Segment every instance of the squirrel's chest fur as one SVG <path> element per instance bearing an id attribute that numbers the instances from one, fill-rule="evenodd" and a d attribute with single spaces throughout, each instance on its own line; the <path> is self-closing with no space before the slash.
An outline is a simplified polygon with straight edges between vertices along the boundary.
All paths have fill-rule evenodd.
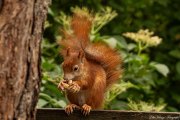
<path id="1" fill-rule="evenodd" d="M 91 74 L 91 76 L 87 81 L 89 82 L 90 80 L 90 83 L 87 83 L 88 85 L 87 89 L 85 86 L 85 89 L 81 90 L 77 93 L 75 93 L 67 92 L 67 97 L 70 102 L 71 103 L 76 104 L 80 106 L 84 105 L 82 104 L 87 104 L 91 106 L 93 108 L 99 108 L 102 104 L 104 98 L 104 94 L 106 86 L 106 74 L 103 68 L 99 66 L 96 66 L 96 70 L 95 68 L 93 72 L 96 74 Z M 93 68 L 93 65 L 92 66 Z"/>

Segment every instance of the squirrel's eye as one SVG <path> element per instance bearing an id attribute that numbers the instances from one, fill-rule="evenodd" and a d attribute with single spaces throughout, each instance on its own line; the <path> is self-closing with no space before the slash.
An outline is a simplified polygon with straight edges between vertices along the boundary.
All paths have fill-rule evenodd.
<path id="1" fill-rule="evenodd" d="M 73 71 L 77 71 L 79 68 L 76 64 L 73 69 Z"/>

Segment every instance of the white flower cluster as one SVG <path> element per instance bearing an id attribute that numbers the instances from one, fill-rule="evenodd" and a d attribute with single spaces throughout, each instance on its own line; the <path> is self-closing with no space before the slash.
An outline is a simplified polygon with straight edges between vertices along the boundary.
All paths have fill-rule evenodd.
<path id="1" fill-rule="evenodd" d="M 95 13 L 94 16 L 92 29 L 91 33 L 94 34 L 96 33 L 106 24 L 116 17 L 117 15 L 116 11 L 113 11 L 110 7 L 106 7 L 100 11 Z"/>
<path id="2" fill-rule="evenodd" d="M 91 11 L 86 8 L 87 7 L 78 8 L 80 7 L 76 7 L 71 9 L 73 13 L 78 15 L 79 16 L 85 16 L 90 20 L 92 20 L 92 13 L 90 12 Z"/>
<path id="3" fill-rule="evenodd" d="M 157 36 L 153 36 L 154 32 L 150 32 L 148 29 L 142 30 L 142 29 L 137 32 L 138 33 L 128 32 L 123 34 L 124 36 L 133 40 L 136 42 L 141 42 L 149 46 L 156 46 L 160 44 L 162 40 L 161 38 Z"/>

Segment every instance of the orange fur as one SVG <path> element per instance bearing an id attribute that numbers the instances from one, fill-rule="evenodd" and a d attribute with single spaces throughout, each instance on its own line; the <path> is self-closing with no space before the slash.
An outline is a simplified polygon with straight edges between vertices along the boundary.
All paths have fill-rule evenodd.
<path id="1" fill-rule="evenodd" d="M 103 103 L 105 88 L 106 90 L 106 76 L 105 72 L 102 67 L 88 61 L 87 62 L 89 63 L 85 63 L 88 70 L 86 71 L 85 75 L 78 78 L 75 82 L 81 87 L 81 91 L 77 93 L 72 93 L 67 91 L 67 97 L 70 102 L 71 103 L 75 104 L 79 106 L 82 106 L 85 102 L 88 106 L 89 105 L 94 109 L 101 108 Z M 81 105 L 80 97 L 84 97 L 84 103 L 83 101 Z"/>
<path id="2" fill-rule="evenodd" d="M 106 78 L 106 83 L 107 81 L 106 86 L 108 87 L 112 84 L 117 81 L 119 77 L 122 72 L 121 67 L 122 61 L 120 55 L 114 50 L 113 50 L 107 46 L 101 43 L 94 43 L 96 44 L 92 44 L 88 46 L 87 46 L 85 50 L 86 58 L 92 61 L 94 61 L 101 65 L 105 70 L 106 72 L 107 77 Z"/>
<path id="3" fill-rule="evenodd" d="M 86 47 L 87 43 L 88 45 L 89 39 L 89 35 L 91 28 L 92 21 L 90 17 L 91 16 L 85 16 L 78 14 L 74 14 L 73 19 L 72 17 L 71 25 L 75 35 L 76 35 L 77 39 L 79 39 L 81 41 L 82 47 Z"/>
<path id="4" fill-rule="evenodd" d="M 91 28 L 92 20 L 86 16 L 80 15 L 75 13 L 72 19 L 71 25 L 73 32 L 73 34 L 69 35 L 70 34 L 65 34 L 65 38 L 59 43 L 62 47 L 61 53 L 64 57 L 64 61 L 63 66 L 64 74 L 66 74 L 71 71 L 72 71 L 74 65 L 79 65 L 81 70 L 81 72 L 77 73 L 80 75 L 78 76 L 73 77 L 73 82 L 74 82 L 80 86 L 80 91 L 76 93 L 74 93 L 67 91 L 67 97 L 71 104 L 75 104 L 81 107 L 85 104 L 86 104 L 92 107 L 92 109 L 97 109 L 102 107 L 105 92 L 108 87 L 119 79 L 119 77 L 121 74 L 121 65 L 122 63 L 121 58 L 118 52 L 112 49 L 106 45 L 101 43 L 90 43 L 89 37 L 89 33 Z"/>

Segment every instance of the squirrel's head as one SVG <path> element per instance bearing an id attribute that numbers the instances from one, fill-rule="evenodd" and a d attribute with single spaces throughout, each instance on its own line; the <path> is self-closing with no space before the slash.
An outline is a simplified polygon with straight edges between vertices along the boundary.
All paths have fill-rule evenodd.
<path id="1" fill-rule="evenodd" d="M 66 56 L 64 58 L 64 63 L 63 61 L 62 66 L 64 74 L 64 80 L 74 80 L 82 75 L 84 71 L 84 66 L 85 58 L 84 53 L 81 49 L 81 51 L 73 51 L 68 48 L 67 51 Z"/>

